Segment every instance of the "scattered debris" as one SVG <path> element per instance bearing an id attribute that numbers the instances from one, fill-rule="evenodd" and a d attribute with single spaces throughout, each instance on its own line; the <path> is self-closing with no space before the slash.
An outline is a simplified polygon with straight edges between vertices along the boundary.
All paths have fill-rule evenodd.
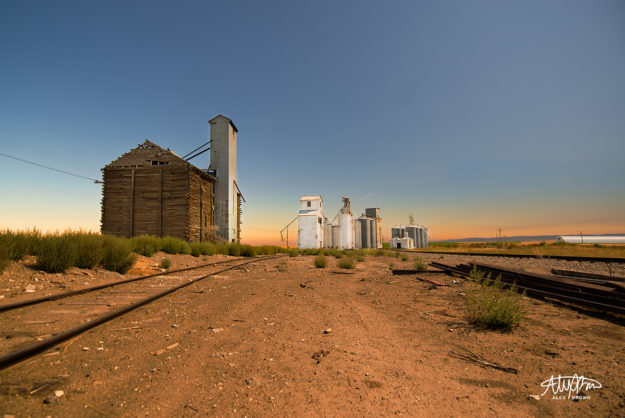
<path id="1" fill-rule="evenodd" d="M 167 350 L 170 350 L 175 348 L 179 346 L 179 343 L 175 343 L 167 347 Z"/>
<path id="2" fill-rule="evenodd" d="M 449 351 L 449 355 L 456 358 L 462 359 L 466 361 L 473 362 L 477 363 L 481 365 L 497 369 L 502 371 L 511 373 L 518 374 L 518 370 L 514 368 L 508 367 L 503 366 L 495 363 L 490 362 L 486 360 L 482 357 L 468 350 L 463 348 L 467 353 L 461 353 L 451 350 Z"/>
<path id="3" fill-rule="evenodd" d="M 380 388 L 384 385 L 382 383 L 377 381 L 371 380 L 365 380 L 364 382 L 367 387 L 370 388 Z"/>
<path id="4" fill-rule="evenodd" d="M 414 278 L 417 280 L 427 282 L 432 284 L 436 286 L 450 286 L 447 284 L 439 282 L 429 279 L 417 276 L 417 277 Z"/>
<path id="5" fill-rule="evenodd" d="M 332 332 L 332 329 L 330 328 L 328 328 L 323 331 L 324 334 L 328 334 Z"/>
<path id="6" fill-rule="evenodd" d="M 132 330 L 135 329 L 141 329 L 144 327 L 140 326 L 131 326 L 133 327 L 129 327 L 113 329 L 111 330 L 113 331 Z"/>
<path id="7" fill-rule="evenodd" d="M 321 350 L 319 351 L 312 354 L 314 355 L 310 356 L 315 360 L 316 360 L 316 364 L 319 364 L 321 360 L 322 357 L 326 357 L 328 356 L 330 352 L 326 350 Z"/>
<path id="8" fill-rule="evenodd" d="M 251 377 L 245 380 L 245 384 L 249 386 L 259 386 L 260 384 L 260 383 L 255 377 Z"/>
<path id="9" fill-rule="evenodd" d="M 211 326 L 210 330 L 214 333 L 219 333 L 223 331 L 225 330 L 222 328 L 212 328 Z"/>
<path id="10" fill-rule="evenodd" d="M 532 394 L 528 395 L 528 399 L 532 399 L 539 400 L 541 399 L 541 396 L 539 395 L 530 395 Z"/>

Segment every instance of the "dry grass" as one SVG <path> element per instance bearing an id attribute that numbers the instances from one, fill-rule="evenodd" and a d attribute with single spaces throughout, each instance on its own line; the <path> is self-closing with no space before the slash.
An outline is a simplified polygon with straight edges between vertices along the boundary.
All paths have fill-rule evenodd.
<path id="1" fill-rule="evenodd" d="M 470 243 L 459 243 L 455 245 L 434 245 L 424 249 L 420 249 L 419 252 L 466 252 L 478 254 L 483 253 L 528 255 L 547 256 L 571 256 L 576 257 L 619 258 L 625 259 L 625 245 L 608 245 L 586 244 L 548 244 L 544 243 L 532 244 L 526 244 L 520 243 L 496 245 L 500 243 L 479 243 L 479 245 Z"/>

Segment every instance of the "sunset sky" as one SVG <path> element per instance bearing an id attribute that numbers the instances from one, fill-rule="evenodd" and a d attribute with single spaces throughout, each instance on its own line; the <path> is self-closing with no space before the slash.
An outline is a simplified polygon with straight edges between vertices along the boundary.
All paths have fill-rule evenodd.
<path id="1" fill-rule="evenodd" d="M 220 113 L 232 119 L 238 128 L 238 182 L 245 197 L 242 234 L 244 242 L 280 244 L 279 230 L 297 215 L 301 195 L 322 195 L 328 218 L 333 218 L 341 205 L 341 196 L 349 196 L 356 216 L 367 207 L 380 207 L 387 240 L 392 225 L 407 222 L 409 213 L 429 228 L 433 240 L 481 236 L 494 237 L 500 227 L 504 236 L 625 232 L 625 1 L 504 1 L 167 1 L 1 1 L 0 5 L 0 152 L 94 179 L 101 179 L 101 168 L 146 139 L 183 155 L 208 140 L 208 120 Z M 37 167 L 0 155 L 0 228 L 78 229 L 99 230 L 101 184 Z M 192 161 L 200 168 L 208 168 L 208 152 Z M 293 243 L 296 239 L 296 224 L 289 231 Z"/>

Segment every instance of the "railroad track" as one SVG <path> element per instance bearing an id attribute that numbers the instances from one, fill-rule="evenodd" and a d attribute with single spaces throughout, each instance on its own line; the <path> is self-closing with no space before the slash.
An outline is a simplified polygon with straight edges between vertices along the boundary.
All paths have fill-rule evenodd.
<path id="1" fill-rule="evenodd" d="M 549 259 L 557 260 L 578 261 L 612 263 L 625 263 L 625 258 L 605 257 L 570 256 L 546 255 L 514 254 L 490 253 L 463 252 L 433 251 L 424 251 L 405 249 L 390 249 L 393 251 L 403 252 L 415 254 L 434 254 L 453 255 L 476 256 L 501 257 L 520 258 Z"/>
<path id="2" fill-rule="evenodd" d="M 281 255 L 247 259 L 235 259 L 128 279 L 61 293 L 0 305 L 0 330 L 8 330 L 14 328 L 12 332 L 0 331 L 0 351 L 8 353 L 0 356 L 0 370 L 27 359 L 97 326 L 112 320 L 140 307 L 207 278 L 253 263 L 281 257 Z M 215 270 L 192 278 L 190 273 L 209 268 Z M 42 312 L 34 306 L 46 303 L 46 311 Z M 54 330 L 48 329 L 54 324 Z"/>
<path id="3" fill-rule="evenodd" d="M 625 316 L 625 288 L 622 282 L 607 280 L 601 281 L 597 279 L 592 283 L 576 278 L 568 276 L 543 274 L 530 272 L 523 270 L 481 263 L 469 264 L 460 264 L 453 266 L 437 262 L 430 262 L 431 266 L 442 270 L 449 274 L 465 278 L 469 277 L 473 268 L 488 274 L 484 279 L 494 282 L 497 276 L 501 276 L 502 283 L 507 287 L 514 284 L 519 291 L 525 291 L 528 296 L 544 299 L 551 299 L 596 310 Z"/>

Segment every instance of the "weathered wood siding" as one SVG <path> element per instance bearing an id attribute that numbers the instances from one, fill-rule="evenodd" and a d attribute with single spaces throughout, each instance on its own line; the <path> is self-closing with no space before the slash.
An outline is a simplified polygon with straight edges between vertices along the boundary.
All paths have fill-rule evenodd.
<path id="1" fill-rule="evenodd" d="M 104 175 L 101 227 L 102 233 L 125 237 L 131 237 L 145 234 L 159 236 L 171 236 L 193 242 L 207 239 L 208 228 L 213 222 L 214 183 L 215 179 L 172 153 L 147 141 L 145 143 L 114 161 L 103 169 Z"/>
<path id="2" fill-rule="evenodd" d="M 125 237 L 130 236 L 131 222 L 131 192 L 132 170 L 128 169 L 104 169 L 104 181 L 103 190 L 101 228 L 102 233 Z"/>
<path id="3" fill-rule="evenodd" d="M 199 170 L 189 169 L 189 195 L 188 199 L 189 205 L 189 224 L 188 233 L 189 241 L 204 241 L 208 238 L 209 232 L 208 227 L 213 225 L 214 183 L 203 176 Z"/>

